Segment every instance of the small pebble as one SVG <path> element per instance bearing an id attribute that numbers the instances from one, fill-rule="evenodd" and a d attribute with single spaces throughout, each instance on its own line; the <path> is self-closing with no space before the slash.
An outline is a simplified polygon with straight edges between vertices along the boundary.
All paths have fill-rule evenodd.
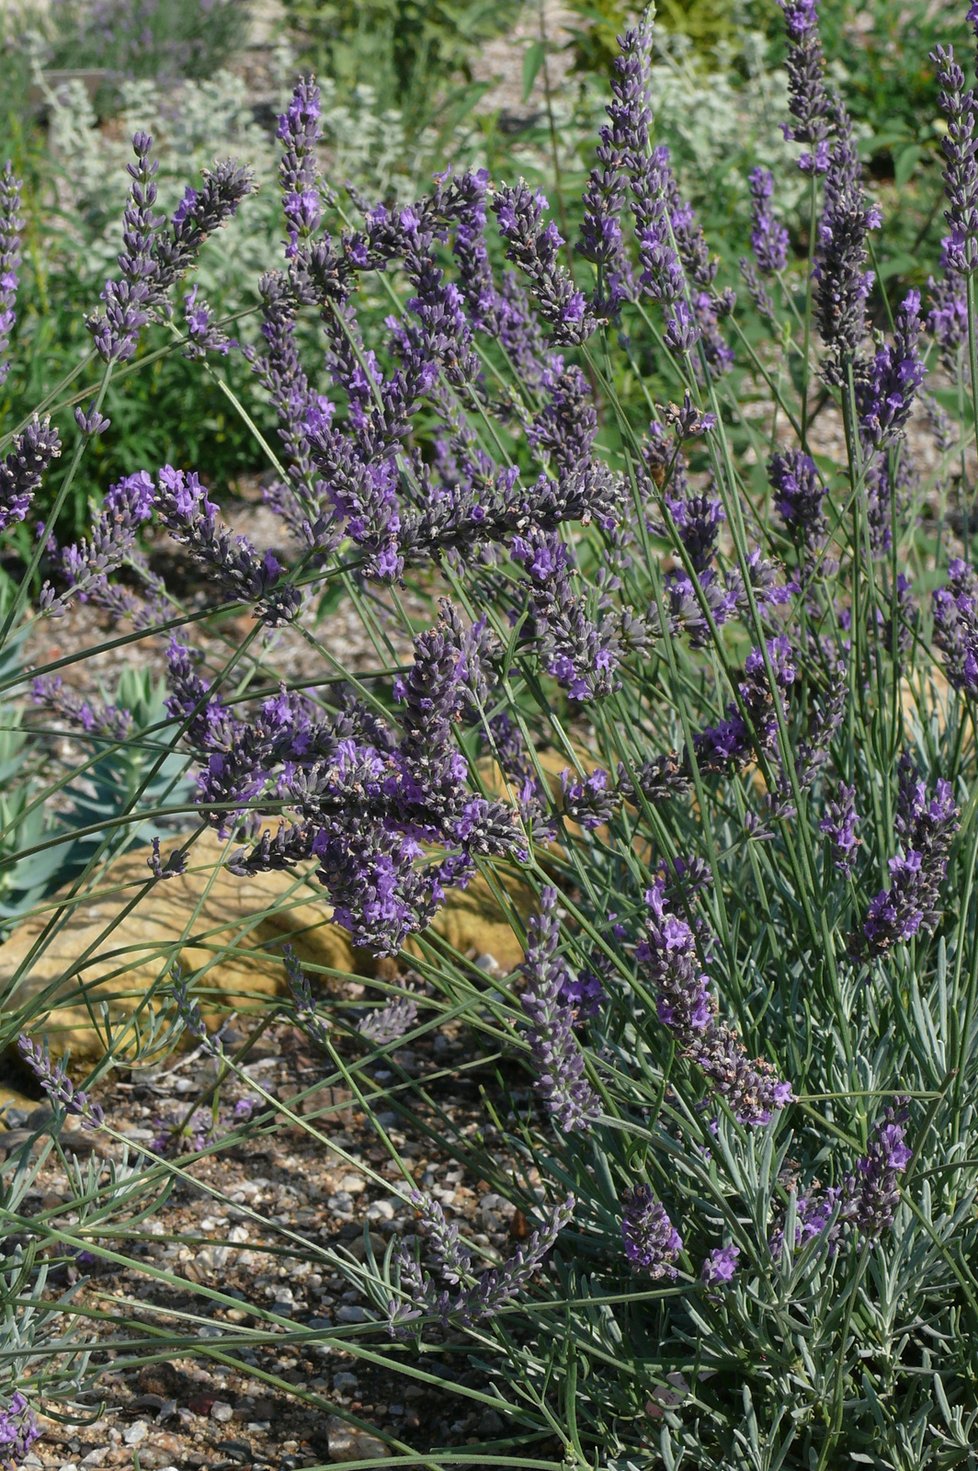
<path id="1" fill-rule="evenodd" d="M 327 1430 L 330 1460 L 337 1463 L 352 1462 L 362 1460 L 390 1458 L 392 1452 L 382 1441 L 357 1427 L 348 1425 L 337 1416 L 331 1416 L 327 1421 Z"/>
<path id="2" fill-rule="evenodd" d="M 148 1430 L 147 1423 L 142 1420 L 138 1420 L 128 1427 L 124 1433 L 124 1440 L 127 1445 L 136 1445 L 143 1441 L 146 1437 Z"/>
<path id="3" fill-rule="evenodd" d="M 219 1400 L 215 1400 L 211 1408 L 210 1413 L 212 1418 L 222 1423 L 226 1423 L 232 1419 L 233 1413 L 232 1407 L 229 1403 Z"/>
<path id="4" fill-rule="evenodd" d="M 354 1304 L 342 1304 L 336 1309 L 336 1322 L 349 1324 L 370 1321 L 370 1316 L 364 1307 Z"/>

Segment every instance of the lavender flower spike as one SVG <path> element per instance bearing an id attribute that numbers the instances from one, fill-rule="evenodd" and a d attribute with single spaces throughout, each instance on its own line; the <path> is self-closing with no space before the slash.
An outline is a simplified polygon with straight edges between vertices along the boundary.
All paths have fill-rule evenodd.
<path id="1" fill-rule="evenodd" d="M 86 1127 L 97 1128 L 104 1124 L 104 1114 L 101 1106 L 92 1102 L 84 1091 L 77 1089 L 69 1078 L 63 1060 L 55 1066 L 52 1062 L 47 1048 L 34 1043 L 26 1034 L 20 1034 L 17 1045 L 22 1059 L 32 1071 L 52 1103 L 69 1114 L 78 1116 Z"/>
<path id="2" fill-rule="evenodd" d="M 563 997 L 569 989 L 570 978 L 566 964 L 558 953 L 559 925 L 556 915 L 557 892 L 547 886 L 541 893 L 541 913 L 530 918 L 525 962 L 522 968 L 527 981 L 522 1000 L 524 1009 L 530 1020 L 528 1036 L 536 1070 L 536 1083 L 548 1109 L 558 1126 L 566 1132 L 587 1129 L 599 1113 L 598 1100 L 585 1076 L 584 1060 L 573 1030 L 573 1006 Z"/>
<path id="3" fill-rule="evenodd" d="M 866 1155 L 858 1159 L 855 1171 L 847 1176 L 843 1189 L 840 1217 L 852 1222 L 863 1237 L 874 1241 L 892 1224 L 899 1199 L 898 1177 L 904 1172 L 912 1157 L 912 1151 L 906 1142 L 904 1125 L 908 1116 L 904 1100 L 889 1109 L 872 1134 Z"/>
<path id="4" fill-rule="evenodd" d="M 752 207 L 752 227 L 751 243 L 758 269 L 764 274 L 775 274 L 783 270 L 786 264 L 789 238 L 787 228 L 776 219 L 769 207 L 774 188 L 773 176 L 769 170 L 759 167 L 751 172 L 749 179 Z"/>
<path id="5" fill-rule="evenodd" d="M 952 686 L 971 695 L 978 693 L 978 576 L 970 565 L 959 558 L 949 563 L 947 584 L 933 593 L 934 639 L 944 654 L 947 677 Z"/>
<path id="6" fill-rule="evenodd" d="M 824 815 L 819 822 L 819 830 L 830 838 L 835 867 L 845 878 L 851 874 L 855 851 L 860 842 L 855 832 L 858 820 L 854 803 L 856 787 L 840 782 L 836 799 L 827 801 Z"/>
<path id="7" fill-rule="evenodd" d="M 89 319 L 88 326 L 100 355 L 107 361 L 123 361 L 134 356 L 140 330 L 148 320 L 148 310 L 153 294 L 152 283 L 157 271 L 151 252 L 154 237 L 164 220 L 154 210 L 157 194 L 155 179 L 159 164 L 152 157 L 152 137 L 138 130 L 131 139 L 136 162 L 126 165 L 132 182 L 123 221 L 123 250 L 118 259 L 121 277 L 106 282 L 101 295 L 106 311 Z"/>
<path id="8" fill-rule="evenodd" d="M 127 167 L 133 181 L 124 221 L 124 249 L 118 258 L 120 276 L 107 282 L 101 295 L 106 309 L 86 320 L 97 350 L 106 362 L 129 360 L 135 353 L 142 328 L 153 314 L 167 315 L 169 291 L 193 263 L 207 236 L 228 221 L 236 212 L 241 199 L 255 188 L 250 171 L 226 160 L 203 172 L 200 188 L 187 187 L 165 233 L 162 229 L 163 218 L 154 213 L 157 163 L 151 160 L 152 138 L 138 131 L 132 139 L 137 161 Z"/>
<path id="9" fill-rule="evenodd" d="M 658 991 L 658 1016 L 673 1034 L 682 1053 L 698 1065 L 739 1122 L 748 1126 L 763 1125 L 792 1099 L 791 1084 L 778 1078 L 773 1066 L 764 1059 L 751 1060 L 735 1030 L 718 1018 L 715 999 L 698 960 L 693 929 L 668 908 L 665 881 L 659 878 L 645 894 L 648 906 L 647 939 L 637 950 L 637 958 L 647 964 Z"/>
<path id="10" fill-rule="evenodd" d="M 277 137 L 286 145 L 279 167 L 279 174 L 288 233 L 286 259 L 293 259 L 316 232 L 321 219 L 322 204 L 314 158 L 319 139 L 320 97 L 319 89 L 311 79 L 300 79 L 286 112 L 278 117 Z"/>
<path id="11" fill-rule="evenodd" d="M 945 216 L 950 232 L 943 243 L 945 264 L 958 277 L 978 271 L 978 101 L 974 88 L 965 86 L 966 77 L 950 48 L 938 47 L 930 56 L 936 67 L 939 86 L 938 102 L 947 124 L 947 132 L 941 143 L 945 161 L 944 180 L 947 205 Z"/>
<path id="12" fill-rule="evenodd" d="M 40 1438 L 41 1432 L 34 1413 L 23 1394 L 17 1390 L 4 1408 L 0 1408 L 0 1466 L 7 1471 L 20 1471 L 34 1443 Z"/>
<path id="13" fill-rule="evenodd" d="M 159 471 L 157 502 L 160 518 L 174 539 L 186 545 L 192 557 L 211 572 L 231 598 L 258 604 L 268 624 L 286 622 L 294 617 L 301 603 L 301 594 L 292 586 L 277 587 L 283 569 L 270 550 L 261 557 L 246 537 L 232 533 L 219 525 L 216 518 L 217 507 L 210 501 L 196 474 L 183 472 L 167 465 Z"/>
<path id="14" fill-rule="evenodd" d="M 789 44 L 786 66 L 788 74 L 789 110 L 794 121 L 782 126 L 786 139 L 807 143 L 813 151 L 804 153 L 799 160 L 799 166 L 805 172 L 824 173 L 828 165 L 829 154 L 828 147 L 830 106 L 823 75 L 825 62 L 818 27 L 817 0 L 778 0 L 784 13 Z"/>
<path id="15" fill-rule="evenodd" d="M 883 954 L 897 940 L 907 941 L 921 930 L 926 932 L 935 929 L 940 917 L 940 888 L 946 874 L 952 841 L 960 823 L 960 813 L 955 803 L 950 783 L 942 779 L 937 780 L 935 796 L 929 801 L 923 781 L 907 779 L 907 763 L 901 763 L 901 789 L 898 804 L 897 827 L 904 844 L 904 853 L 888 861 L 892 883 L 871 901 L 861 935 L 855 939 L 854 952 L 867 958 Z"/>
<path id="16" fill-rule="evenodd" d="M 12 448 L 0 464 L 0 532 L 13 522 L 22 522 L 26 516 L 44 473 L 53 459 L 61 454 L 61 442 L 57 430 L 51 426 L 49 419 L 40 419 L 36 417 L 15 439 Z"/>
<path id="17" fill-rule="evenodd" d="M 673 1263 L 683 1244 L 681 1236 L 674 1227 L 663 1205 L 657 1200 L 649 1186 L 642 1184 L 634 1187 L 623 1196 L 622 1233 L 625 1255 L 634 1268 L 646 1272 L 653 1280 L 676 1277 L 677 1273 Z"/>
<path id="18" fill-rule="evenodd" d="M 915 396 L 927 374 L 919 352 L 921 300 L 919 292 L 911 290 L 897 311 L 893 344 L 880 344 L 866 377 L 859 381 L 856 392 L 861 434 L 864 440 L 876 448 L 884 446 L 900 434 L 909 416 Z"/>
<path id="19" fill-rule="evenodd" d="M 880 227 L 883 218 L 876 207 L 868 204 L 862 186 L 862 168 L 852 138 L 851 122 L 839 104 L 835 110 L 836 136 L 830 149 L 825 182 L 824 204 L 818 227 L 812 272 L 814 281 L 815 318 L 820 337 L 829 354 L 823 368 L 827 383 L 838 386 L 846 382 L 847 366 L 855 361 L 865 333 L 865 304 L 875 278 L 873 272 L 867 269 L 867 232 Z"/>
<path id="20" fill-rule="evenodd" d="M 445 1327 L 453 1320 L 463 1328 L 492 1317 L 532 1279 L 574 1211 L 575 1199 L 571 1195 L 551 1210 L 549 1218 L 518 1246 L 509 1260 L 477 1277 L 472 1285 L 461 1285 L 463 1278 L 471 1275 L 471 1256 L 458 1239 L 458 1232 L 447 1220 L 438 1201 L 420 1196 L 414 1200 L 420 1211 L 420 1230 L 429 1242 L 437 1276 L 421 1268 L 402 1242 L 395 1248 L 394 1259 L 398 1266 L 402 1291 L 408 1295 L 408 1302 L 392 1300 L 388 1308 L 389 1331 L 393 1337 L 402 1333 L 405 1325 L 423 1314 L 435 1315 Z"/>
<path id="21" fill-rule="evenodd" d="M 501 188 L 492 204 L 506 247 L 506 255 L 526 274 L 541 314 L 554 327 L 554 342 L 576 344 L 585 341 L 596 325 L 583 293 L 576 289 L 570 275 L 559 265 L 558 254 L 563 241 L 552 220 L 542 227 L 540 221 L 547 202 L 541 192 L 533 192 L 522 180 L 517 186 Z"/>
<path id="22" fill-rule="evenodd" d="M 15 305 L 18 281 L 18 270 L 21 258 L 20 243 L 23 220 L 19 212 L 22 186 L 20 180 L 16 179 L 9 160 L 0 176 L 0 387 L 4 383 L 9 371 L 9 365 L 4 359 L 15 320 Z"/>

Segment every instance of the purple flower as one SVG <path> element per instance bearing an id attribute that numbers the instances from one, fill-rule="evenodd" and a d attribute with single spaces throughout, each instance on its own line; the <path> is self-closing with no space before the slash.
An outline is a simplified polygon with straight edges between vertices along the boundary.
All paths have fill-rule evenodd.
<path id="1" fill-rule="evenodd" d="M 826 381 L 837 386 L 846 383 L 847 365 L 853 364 L 865 334 L 865 304 L 874 280 L 874 273 L 867 269 L 867 232 L 878 228 L 883 220 L 876 206 L 868 205 L 862 188 L 862 169 L 852 138 L 851 122 L 840 106 L 836 107 L 836 135 L 830 148 L 825 181 L 824 202 L 817 229 L 812 268 L 814 283 L 814 313 L 817 329 L 829 355 L 823 366 Z"/>
<path id="2" fill-rule="evenodd" d="M 147 472 L 141 471 L 126 477 L 108 488 L 101 511 L 95 516 L 89 537 L 59 550 L 52 561 L 67 585 L 58 597 L 48 584 L 42 592 L 42 602 L 54 616 L 64 613 L 70 598 L 108 600 L 117 590 L 109 585 L 109 574 L 134 557 L 140 528 L 151 518 L 155 495 L 153 481 Z"/>
<path id="3" fill-rule="evenodd" d="M 90 1128 L 99 1128 L 104 1122 L 104 1114 L 101 1106 L 91 1101 L 87 1093 L 77 1088 L 68 1076 L 64 1060 L 54 1066 L 47 1048 L 34 1043 L 26 1034 L 20 1034 L 17 1044 L 21 1058 L 31 1070 L 52 1104 L 66 1113 L 78 1117 L 84 1125 Z"/>
<path id="4" fill-rule="evenodd" d="M 933 593 L 934 639 L 944 655 L 948 679 L 953 687 L 972 695 L 978 693 L 978 577 L 972 567 L 962 560 L 956 559 L 949 563 L 947 584 Z"/>
<path id="5" fill-rule="evenodd" d="M 539 191 L 533 192 L 522 180 L 518 185 L 501 188 L 491 204 L 506 246 L 506 256 L 524 272 L 541 314 L 554 330 L 554 341 L 560 343 L 582 343 L 591 333 L 596 325 L 583 293 L 575 288 L 572 278 L 559 263 L 559 253 L 563 240 L 552 221 L 541 226 L 541 219 L 548 200 Z"/>
<path id="6" fill-rule="evenodd" d="M 480 669 L 481 629 L 466 630 L 446 603 L 439 625 L 416 638 L 414 665 L 397 684 L 401 705 L 401 734 L 353 701 L 314 727 L 301 708 L 293 709 L 286 697 L 265 703 L 258 720 L 234 721 L 218 707 L 209 711 L 210 697 L 178 650 L 171 664 L 177 677 L 172 714 L 186 712 L 189 734 L 205 767 L 198 779 L 202 807 L 216 824 L 228 821 L 218 802 L 239 808 L 251 802 L 274 779 L 278 797 L 295 816 L 275 837 L 266 832 L 252 850 L 235 853 L 230 866 L 238 873 L 261 872 L 315 859 L 317 878 L 329 894 L 336 920 L 351 930 L 357 943 L 379 954 L 396 952 L 408 934 L 429 924 L 450 888 L 463 887 L 473 874 L 475 855 L 521 855 L 525 846 L 511 806 L 476 795 L 467 785 L 468 764 L 455 743 L 455 728 L 484 677 Z"/>
<path id="7" fill-rule="evenodd" d="M 193 359 L 201 357 L 208 351 L 226 355 L 236 343 L 214 323 L 212 309 L 199 294 L 199 287 L 195 285 L 184 297 L 184 310 L 188 341 L 184 354 Z"/>
<path id="8" fill-rule="evenodd" d="M 779 1079 L 771 1064 L 762 1059 L 751 1061 L 735 1031 L 718 1019 L 716 1003 L 698 957 L 692 927 L 670 909 L 665 879 L 657 879 L 645 895 L 648 908 L 645 942 L 637 949 L 637 958 L 646 965 L 656 987 L 658 1018 L 671 1031 L 681 1052 L 701 1068 L 715 1091 L 722 1096 L 738 1121 L 751 1127 L 767 1123 L 775 1112 L 792 1099 L 791 1085 Z"/>
<path id="9" fill-rule="evenodd" d="M 947 207 L 945 217 L 950 232 L 943 242 L 943 258 L 948 274 L 957 279 L 978 270 L 978 102 L 974 88 L 965 86 L 965 74 L 956 61 L 951 48 L 938 47 L 930 56 L 936 67 L 939 87 L 938 102 L 947 124 L 947 131 L 941 142 L 945 163 L 944 178 Z"/>
<path id="10" fill-rule="evenodd" d="M 534 1065 L 534 1080 L 554 1121 L 563 1132 L 586 1131 L 599 1113 L 599 1102 L 585 1075 L 584 1058 L 573 1030 L 574 1016 L 572 1003 L 565 997 L 570 985 L 570 970 L 559 952 L 560 928 L 556 914 L 557 892 L 546 886 L 540 894 L 540 912 L 529 919 L 526 956 L 522 969 L 526 982 L 522 998 L 523 1008 L 529 1019 L 527 1034 Z"/>
<path id="11" fill-rule="evenodd" d="M 674 1277 L 678 1274 L 673 1262 L 683 1246 L 682 1238 L 672 1224 L 664 1207 L 648 1185 L 640 1184 L 633 1187 L 622 1196 L 622 1235 L 625 1255 L 635 1269 L 647 1274 L 654 1280 Z"/>
<path id="12" fill-rule="evenodd" d="M 85 733 L 113 743 L 125 741 L 132 728 L 132 716 L 130 711 L 120 707 L 82 699 L 67 688 L 59 676 L 41 676 L 32 681 L 32 696 L 38 705 L 53 712 Z"/>
<path id="13" fill-rule="evenodd" d="M 5 382 L 10 368 L 5 358 L 15 321 L 15 307 L 18 283 L 18 272 L 21 261 L 21 234 L 24 225 L 20 210 L 22 183 L 15 177 L 9 160 L 0 174 L 0 387 Z"/>
<path id="14" fill-rule="evenodd" d="M 634 290 L 631 267 L 625 251 L 622 224 L 627 188 L 626 166 L 630 155 L 634 156 L 636 142 L 648 128 L 646 36 L 632 30 L 621 37 L 619 54 L 615 58 L 611 83 L 612 102 L 605 108 L 610 122 L 602 127 L 596 153 L 597 161 L 590 174 L 583 198 L 583 218 L 578 251 L 600 268 L 601 276 L 592 299 L 593 310 L 614 317 Z"/>
<path id="15" fill-rule="evenodd" d="M 784 269 L 787 261 L 788 231 L 775 217 L 769 207 L 774 188 L 773 176 L 769 170 L 758 167 L 751 172 L 749 179 L 752 207 L 752 225 L 751 244 L 758 268 L 763 274 L 776 274 Z"/>
<path id="16" fill-rule="evenodd" d="M 196 473 L 184 473 L 168 465 L 159 471 L 156 501 L 160 520 L 176 541 L 186 545 L 193 559 L 213 573 L 227 595 L 236 600 L 256 603 L 265 621 L 271 625 L 292 620 L 301 605 L 301 595 L 295 587 L 287 584 L 280 586 L 281 566 L 270 551 L 260 555 L 247 538 L 220 527 L 216 519 L 217 507 L 209 501 Z"/>
<path id="17" fill-rule="evenodd" d="M 775 507 L 789 532 L 810 548 L 815 549 L 825 530 L 823 502 L 827 492 L 811 457 L 799 450 L 775 453 L 768 464 L 768 476 L 775 493 Z"/>
<path id="18" fill-rule="evenodd" d="M 12 448 L 0 463 L 0 532 L 14 522 L 22 522 L 25 518 L 45 472 L 51 463 L 61 452 L 61 442 L 57 430 L 52 427 L 49 419 L 39 419 L 36 415 L 25 429 L 14 438 Z"/>
<path id="19" fill-rule="evenodd" d="M 828 161 L 828 148 L 830 104 L 824 81 L 824 56 L 818 28 L 818 0 L 778 0 L 784 13 L 789 44 L 786 65 L 788 75 L 789 109 L 793 122 L 782 125 L 785 138 L 811 145 L 812 151 L 804 153 L 799 160 L 799 166 L 806 172 L 824 172 Z"/>
<path id="20" fill-rule="evenodd" d="M 80 405 L 75 407 L 74 416 L 77 425 L 81 432 L 87 436 L 97 436 L 105 432 L 111 426 L 111 420 L 103 415 L 93 402 L 87 410 L 83 410 Z"/>
<path id="21" fill-rule="evenodd" d="M 704 1260 L 701 1270 L 701 1279 L 707 1286 L 726 1285 L 732 1280 L 737 1270 L 740 1249 L 734 1245 L 728 1245 L 711 1251 Z"/>
<path id="22" fill-rule="evenodd" d="M 159 879 L 166 879 L 179 876 L 186 871 L 186 855 L 179 849 L 175 849 L 170 853 L 165 861 L 161 858 L 160 847 L 161 839 L 155 836 L 152 841 L 152 852 L 147 864 L 154 876 Z"/>
<path id="23" fill-rule="evenodd" d="M 924 784 L 918 780 L 908 781 L 909 762 L 901 762 L 901 799 L 898 805 L 897 826 L 905 851 L 889 861 L 891 884 L 871 901 L 860 935 L 854 941 L 854 951 L 867 959 L 880 955 L 898 940 L 907 941 L 920 931 L 933 931 L 940 918 L 940 889 L 946 874 L 951 845 L 960 823 L 960 815 L 949 782 L 938 778 L 934 797 L 928 800 Z"/>
<path id="24" fill-rule="evenodd" d="M 909 1115 L 904 1102 L 897 1102 L 876 1126 L 871 1136 L 866 1154 L 857 1160 L 855 1171 L 846 1177 L 842 1192 L 841 1218 L 853 1224 L 863 1238 L 876 1241 L 885 1230 L 891 1226 L 900 1197 L 899 1176 L 904 1172 L 912 1157 L 912 1151 L 906 1142 L 904 1126 Z"/>
<path id="25" fill-rule="evenodd" d="M 723 721 L 694 735 L 694 750 L 700 767 L 708 771 L 722 771 L 751 759 L 756 748 L 766 751 L 774 750 L 777 739 L 777 720 L 774 707 L 775 693 L 769 684 L 764 656 L 760 649 L 753 649 L 745 662 L 744 677 L 737 683 L 738 701 L 728 704 Z M 777 691 L 786 692 L 795 681 L 796 674 L 791 647 L 786 638 L 780 635 L 768 641 L 767 651 Z"/>
<path id="26" fill-rule="evenodd" d="M 153 313 L 165 313 L 171 288 L 193 263 L 206 237 L 227 222 L 236 212 L 241 199 L 255 187 L 250 172 L 230 162 L 218 163 L 213 170 L 205 170 L 199 190 L 188 188 L 165 233 L 163 217 L 153 211 L 157 195 L 155 176 L 159 165 L 151 158 L 152 138 L 138 131 L 132 138 L 136 161 L 127 166 L 132 183 L 124 218 L 123 249 L 118 258 L 120 277 L 108 280 L 101 294 L 104 310 L 89 317 L 87 325 L 99 353 L 107 362 L 128 360 L 135 354 L 141 330 Z"/>
<path id="27" fill-rule="evenodd" d="M 830 838 L 835 866 L 842 875 L 847 877 L 851 874 L 855 851 L 860 842 L 855 832 L 858 821 L 854 803 L 855 787 L 840 783 L 835 800 L 826 801 L 824 816 L 819 820 L 819 830 Z"/>
<path id="28" fill-rule="evenodd" d="M 621 800 L 606 771 L 598 767 L 583 777 L 570 770 L 563 770 L 560 774 L 560 779 L 565 811 L 568 817 L 588 831 L 593 831 L 609 822 L 620 808 Z"/>
<path id="29" fill-rule="evenodd" d="M 918 349 L 921 329 L 919 292 L 910 290 L 897 312 L 893 344 L 881 343 L 866 373 L 860 373 L 856 390 L 861 435 L 866 443 L 878 449 L 892 441 L 904 427 L 916 395 L 927 374 Z"/>
<path id="30" fill-rule="evenodd" d="M 293 259 L 315 234 L 321 220 L 322 202 L 315 160 L 316 151 L 319 143 L 320 92 L 311 79 L 303 79 L 297 84 L 287 111 L 278 118 L 277 136 L 285 145 L 279 171 L 288 236 L 288 242 L 285 253 L 288 259 Z"/>
<path id="31" fill-rule="evenodd" d="M 22 1468 L 31 1448 L 41 1435 L 36 1417 L 24 1395 L 18 1390 L 12 1396 L 6 1406 L 0 1409 L 0 1465 L 11 1471 L 17 1471 Z"/>

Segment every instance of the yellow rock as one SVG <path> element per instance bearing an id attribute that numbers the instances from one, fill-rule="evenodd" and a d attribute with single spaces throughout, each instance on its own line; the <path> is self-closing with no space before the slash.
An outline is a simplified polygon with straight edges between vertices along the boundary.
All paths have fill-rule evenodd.
<path id="1" fill-rule="evenodd" d="M 187 873 L 147 886 L 149 849 L 138 849 L 113 862 L 90 891 L 72 901 L 73 907 L 35 957 L 28 959 L 59 897 L 43 913 L 25 922 L 0 949 L 0 998 L 8 1011 L 32 999 L 31 1033 L 46 1035 L 55 1054 L 69 1049 L 73 1062 L 87 1065 L 103 1055 L 111 1041 L 114 1057 L 125 1059 L 153 1021 L 159 998 L 146 999 L 176 960 L 194 976 L 194 992 L 206 1017 L 215 1022 L 229 1010 L 253 1011 L 284 990 L 283 942 L 290 943 L 316 983 L 328 984 L 329 974 L 372 976 L 373 958 L 352 946 L 346 930 L 330 922 L 331 911 L 317 886 L 294 874 L 273 872 L 253 878 L 237 877 L 224 866 L 225 848 L 212 833 L 205 833 L 191 848 Z M 521 961 L 522 949 L 484 879 L 477 875 L 468 891 L 453 893 L 431 927 L 464 955 L 491 955 L 505 971 Z M 528 887 L 513 886 L 515 902 L 525 916 L 533 896 Z M 161 1032 L 160 1049 L 169 1045 Z"/>

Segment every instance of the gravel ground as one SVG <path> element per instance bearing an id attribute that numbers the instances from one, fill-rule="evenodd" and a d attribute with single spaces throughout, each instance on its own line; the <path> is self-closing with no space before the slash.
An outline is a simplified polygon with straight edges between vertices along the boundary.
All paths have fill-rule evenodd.
<path id="1" fill-rule="evenodd" d="M 377 1173 L 380 1183 L 338 1158 L 299 1127 L 288 1125 L 199 1161 L 125 1250 L 188 1283 L 184 1292 L 106 1263 L 56 1268 L 53 1286 L 77 1282 L 77 1302 L 148 1323 L 159 1331 L 169 1313 L 192 1312 L 207 1320 L 188 1329 L 202 1344 L 249 1321 L 249 1305 L 270 1309 L 295 1327 L 328 1330 L 365 1321 L 365 1298 L 326 1265 L 290 1252 L 275 1226 L 295 1230 L 312 1244 L 338 1242 L 363 1259 L 365 1226 L 379 1256 L 392 1236 L 413 1232 L 413 1214 L 395 1192 L 404 1180 L 352 1097 L 318 1091 L 293 1109 L 304 1114 L 330 1109 L 320 1126 L 334 1144 Z M 93 1426 L 64 1426 L 50 1419 L 26 1466 L 33 1471 L 79 1471 L 83 1467 L 131 1467 L 146 1471 L 251 1467 L 258 1471 L 285 1471 L 384 1453 L 367 1432 L 344 1424 L 343 1410 L 417 1448 L 484 1442 L 504 1429 L 496 1413 L 450 1393 L 451 1373 L 437 1391 L 375 1368 L 314 1339 L 302 1345 L 276 1344 L 241 1350 L 242 1370 L 188 1356 L 130 1369 L 113 1350 L 94 1352 L 105 1365 L 97 1387 L 106 1411 Z M 392 1113 L 381 1117 L 419 1186 L 431 1190 L 474 1242 L 507 1255 L 524 1228 L 519 1215 L 480 1178 L 468 1176 L 435 1146 L 405 1137 Z M 159 1132 L 160 1118 L 182 1117 L 211 1080 L 206 1059 L 185 1056 L 166 1071 L 123 1077 L 100 1096 L 112 1127 L 136 1144 L 148 1144 Z M 412 1076 L 448 1071 L 430 1090 L 463 1134 L 487 1133 L 480 1091 L 492 1075 L 454 1069 L 469 1059 L 467 1035 L 447 1029 L 395 1054 L 396 1065 Z M 248 1057 L 247 1074 L 276 1099 L 286 1101 L 321 1078 L 324 1064 L 300 1032 L 284 1024 L 268 1030 Z M 45 1109 L 28 1118 L 8 1109 L 0 1155 L 40 1148 Z M 59 1203 L 65 1192 L 64 1169 L 50 1152 L 22 1209 L 28 1214 Z M 71 1152 L 119 1159 L 122 1145 L 97 1133 L 66 1130 L 61 1138 Z M 197 1282 L 240 1300 L 241 1308 L 213 1306 L 190 1291 Z M 322 1397 L 315 1410 L 290 1397 L 293 1383 Z M 110 1322 L 94 1335 L 101 1340 L 119 1330 Z M 224 1102 L 245 1096 L 239 1084 Z"/>

